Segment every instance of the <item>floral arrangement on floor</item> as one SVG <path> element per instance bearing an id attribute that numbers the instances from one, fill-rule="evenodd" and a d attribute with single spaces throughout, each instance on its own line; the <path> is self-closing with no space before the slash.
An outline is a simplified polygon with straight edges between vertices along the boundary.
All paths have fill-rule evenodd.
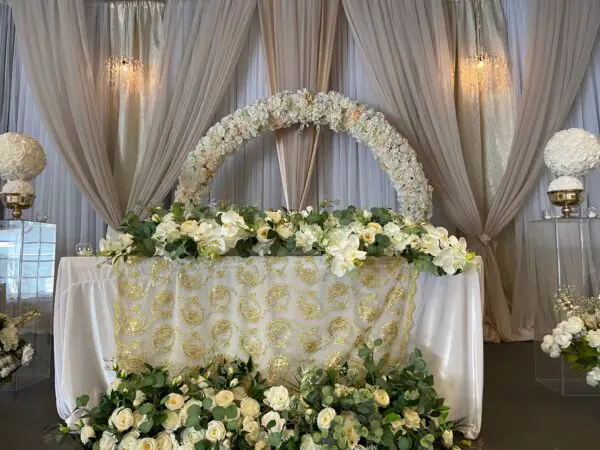
<path id="1" fill-rule="evenodd" d="M 102 255 L 118 259 L 136 255 L 149 257 L 162 256 L 172 259 L 188 257 L 213 257 L 230 254 L 246 257 L 253 255 L 327 255 L 334 275 L 341 276 L 356 267 L 368 256 L 397 256 L 417 265 L 418 269 L 440 275 L 454 274 L 475 266 L 475 254 L 468 251 L 466 241 L 449 235 L 446 229 L 426 223 L 415 223 L 387 208 L 374 208 L 369 211 L 353 207 L 328 213 L 325 201 L 317 211 L 310 207 L 301 211 L 261 211 L 254 207 L 241 207 L 223 203 L 216 208 L 200 207 L 187 211 L 182 204 L 174 204 L 169 212 L 161 208 L 153 209 L 150 220 L 144 221 L 134 214 L 129 212 L 119 230 L 123 234 L 116 240 L 99 242 Z"/>
<path id="2" fill-rule="evenodd" d="M 89 396 L 77 398 L 77 412 L 82 417 L 72 428 L 63 423 L 59 426 L 59 441 L 67 441 L 71 438 L 79 443 L 80 448 L 99 450 L 133 450 L 278 449 L 324 450 L 347 449 L 457 449 L 470 445 L 469 441 L 453 442 L 456 423 L 448 420 L 449 410 L 433 389 L 433 380 L 418 350 L 411 354 L 408 365 L 387 366 L 374 360 L 374 351 L 366 346 L 358 351 L 364 366 L 352 368 L 346 363 L 341 368 L 328 370 L 315 367 L 300 369 L 296 386 L 269 386 L 249 361 L 219 359 L 184 376 L 177 376 L 170 381 L 167 371 L 149 366 L 143 374 L 130 374 L 117 370 L 117 380 L 110 385 L 97 407 L 87 408 Z"/>
<path id="3" fill-rule="evenodd" d="M 552 334 L 544 336 L 541 346 L 543 351 L 553 358 L 563 357 L 576 372 L 586 377 L 587 384 L 594 387 L 600 385 L 600 296 L 589 298 L 574 294 L 573 287 L 562 290 L 559 290 L 555 298 L 558 310 L 566 313 L 568 319 L 561 322 L 553 329 Z"/>
<path id="4" fill-rule="evenodd" d="M 38 311 L 31 311 L 21 316 L 15 317 L 9 317 L 8 315 L 0 313 L 0 383 L 9 380 L 13 373 L 17 371 L 20 367 L 25 367 L 29 365 L 34 355 L 34 350 L 32 346 L 19 338 L 19 332 L 18 328 L 39 315 Z"/>
<path id="5" fill-rule="evenodd" d="M 270 97 L 259 100 L 225 117 L 209 129 L 194 151 L 190 152 L 181 174 L 175 197 L 177 202 L 195 205 L 200 204 L 202 198 L 208 194 L 211 182 L 226 158 L 240 149 L 243 143 L 269 130 L 276 130 L 298 124 L 302 127 L 309 125 L 321 126 L 326 124 L 335 132 L 348 133 L 359 142 L 370 148 L 397 191 L 401 214 L 416 221 L 429 220 L 432 209 L 432 191 L 414 151 L 405 138 L 400 135 L 381 113 L 336 92 L 323 92 L 317 93 L 304 89 L 296 92 L 284 91 Z"/>

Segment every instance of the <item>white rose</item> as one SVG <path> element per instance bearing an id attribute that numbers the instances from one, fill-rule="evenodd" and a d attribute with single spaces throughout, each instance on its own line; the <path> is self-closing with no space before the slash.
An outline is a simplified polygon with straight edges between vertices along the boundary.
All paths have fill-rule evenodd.
<path id="1" fill-rule="evenodd" d="M 290 399 L 288 390 L 283 386 L 277 386 L 269 389 L 264 393 L 265 397 L 264 403 L 269 406 L 274 410 L 277 411 L 282 411 L 288 409 L 290 404 Z"/>
<path id="2" fill-rule="evenodd" d="M 371 229 L 375 234 L 380 234 L 383 232 L 383 228 L 382 227 L 379 223 L 371 222 L 367 224 L 367 228 Z"/>
<path id="3" fill-rule="evenodd" d="M 170 433 L 164 431 L 157 434 L 156 440 L 157 450 L 174 450 L 178 445 L 177 441 L 174 435 Z"/>
<path id="4" fill-rule="evenodd" d="M 318 450 L 321 448 L 314 441 L 310 435 L 303 435 L 301 441 L 300 450 Z"/>
<path id="5" fill-rule="evenodd" d="M 133 406 L 137 408 L 138 407 L 145 401 L 146 397 L 144 393 L 142 391 L 138 390 L 137 389 L 135 398 L 133 402 Z"/>
<path id="6" fill-rule="evenodd" d="M 128 429 L 133 425 L 134 419 L 132 411 L 128 408 L 119 407 L 115 410 L 110 417 L 109 424 L 120 432 L 126 431 Z"/>
<path id="7" fill-rule="evenodd" d="M 257 233 L 256 231 L 257 239 L 261 242 L 268 242 L 271 240 L 268 238 L 268 234 L 271 229 L 270 227 L 265 225 L 258 228 Z"/>
<path id="8" fill-rule="evenodd" d="M 99 450 L 116 450 L 117 446 L 117 439 L 115 435 L 114 434 L 107 431 L 104 431 L 101 438 L 99 442 Z"/>
<path id="9" fill-rule="evenodd" d="M 419 429 L 421 420 L 417 412 L 410 408 L 406 407 L 403 410 L 403 415 L 405 422 L 406 427 L 415 430 Z"/>
<path id="10" fill-rule="evenodd" d="M 162 423 L 163 428 L 168 431 L 174 431 L 181 426 L 180 416 L 174 411 L 168 411 L 166 412 L 167 416 L 163 422 Z"/>
<path id="11" fill-rule="evenodd" d="M 272 427 L 268 428 L 269 433 L 276 432 L 281 432 L 285 424 L 285 419 L 281 418 L 278 412 L 271 411 L 261 417 L 261 425 L 266 429 L 271 421 L 276 422 Z"/>
<path id="12" fill-rule="evenodd" d="M 248 416 L 243 419 L 242 426 L 243 431 L 250 433 L 256 432 L 259 428 L 259 424 L 258 423 L 253 417 Z"/>
<path id="13" fill-rule="evenodd" d="M 452 430 L 444 430 L 442 434 L 442 441 L 443 445 L 447 448 L 450 448 L 453 444 L 453 434 Z"/>
<path id="14" fill-rule="evenodd" d="M 365 228 L 360 234 L 361 239 L 367 244 L 371 244 L 375 242 L 375 232 L 370 228 Z"/>
<path id="15" fill-rule="evenodd" d="M 565 328 L 565 330 L 569 333 L 573 335 L 579 333 L 583 330 L 585 326 L 583 320 L 579 317 L 575 316 L 568 318 Z"/>
<path id="16" fill-rule="evenodd" d="M 387 407 L 390 403 L 390 399 L 388 394 L 385 390 L 379 389 L 378 389 L 373 392 L 373 396 L 374 400 L 379 406 L 383 407 Z"/>
<path id="17" fill-rule="evenodd" d="M 192 444 L 186 443 L 177 447 L 176 450 L 195 450 L 195 446 Z"/>
<path id="18" fill-rule="evenodd" d="M 266 450 L 270 448 L 269 444 L 268 444 L 267 440 L 261 440 L 257 442 L 254 447 L 255 450 Z"/>
<path id="19" fill-rule="evenodd" d="M 183 444 L 191 444 L 193 445 L 205 438 L 205 430 L 197 430 L 193 427 L 189 427 L 184 430 L 181 434 L 181 440 Z"/>
<path id="20" fill-rule="evenodd" d="M 97 436 L 96 435 L 94 429 L 90 426 L 84 426 L 80 431 L 80 438 L 81 442 L 85 445 L 89 443 L 90 439 L 91 439 Z"/>
<path id="21" fill-rule="evenodd" d="M 237 386 L 232 389 L 234 396 L 234 397 L 236 401 L 240 401 L 247 397 L 248 396 L 243 386 Z"/>
<path id="22" fill-rule="evenodd" d="M 269 219 L 275 224 L 279 223 L 282 219 L 282 215 L 281 211 L 277 210 L 279 211 L 267 211 L 266 213 Z"/>
<path id="23" fill-rule="evenodd" d="M 181 234 L 186 236 L 193 237 L 197 234 L 199 229 L 199 225 L 197 221 L 193 220 L 187 220 L 181 224 L 180 229 Z"/>
<path id="24" fill-rule="evenodd" d="M 239 380 L 237 378 L 233 378 L 235 379 L 231 380 L 230 384 L 229 384 L 231 388 L 235 388 L 239 383 Z M 234 393 L 234 397 L 235 399 L 235 395 Z"/>
<path id="25" fill-rule="evenodd" d="M 171 393 L 167 396 L 167 400 L 164 406 L 168 409 L 172 411 L 176 411 L 180 409 L 184 406 L 185 402 L 185 398 L 180 394 L 175 393 Z"/>
<path id="26" fill-rule="evenodd" d="M 139 433 L 135 431 L 128 433 L 122 437 L 121 441 L 118 446 L 118 450 L 137 450 L 139 445 L 139 440 L 138 442 Z"/>
<path id="27" fill-rule="evenodd" d="M 285 240 L 292 236 L 294 233 L 294 228 L 293 224 L 289 223 L 285 223 L 283 224 L 279 224 L 275 229 L 275 230 L 280 237 Z"/>
<path id="28" fill-rule="evenodd" d="M 227 390 L 220 390 L 215 396 L 215 401 L 218 407 L 219 406 L 226 407 L 232 404 L 235 400 L 234 395 L 231 391 Z"/>
<path id="29" fill-rule="evenodd" d="M 215 442 L 220 441 L 224 439 L 226 435 L 226 431 L 225 427 L 223 423 L 219 421 L 214 420 L 209 422 L 207 427 L 206 434 L 206 438 L 211 442 Z"/>
<path id="30" fill-rule="evenodd" d="M 146 438 L 140 439 L 138 446 L 138 450 L 158 450 L 156 440 L 152 438 Z"/>
<path id="31" fill-rule="evenodd" d="M 331 423 L 337 415 L 333 408 L 325 408 L 320 411 L 317 417 L 317 423 L 318 427 L 322 430 L 326 430 L 330 428 Z"/>
<path id="32" fill-rule="evenodd" d="M 241 414 L 245 417 L 252 417 L 257 418 L 260 414 L 260 404 L 254 399 L 250 397 L 246 397 L 241 400 L 240 408 Z"/>

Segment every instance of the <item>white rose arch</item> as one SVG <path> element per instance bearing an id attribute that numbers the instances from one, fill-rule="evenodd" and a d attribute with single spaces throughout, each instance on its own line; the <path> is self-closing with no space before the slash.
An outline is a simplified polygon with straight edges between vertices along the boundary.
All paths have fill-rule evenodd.
<path id="1" fill-rule="evenodd" d="M 383 169 L 388 175 L 397 192 L 401 215 L 416 221 L 430 219 L 432 206 L 431 199 L 432 190 L 414 151 L 407 142 L 385 118 L 383 114 L 336 92 L 314 94 L 307 89 L 296 92 L 283 91 L 273 96 L 259 100 L 225 117 L 209 129 L 194 151 L 190 152 L 180 177 L 175 200 L 187 204 L 199 204 L 203 196 L 208 194 L 211 182 L 225 158 L 239 150 L 244 142 L 254 138 L 268 130 L 272 131 L 298 124 L 305 126 L 311 124 L 317 126 L 328 125 L 334 132 L 347 132 L 359 142 L 370 148 Z"/>

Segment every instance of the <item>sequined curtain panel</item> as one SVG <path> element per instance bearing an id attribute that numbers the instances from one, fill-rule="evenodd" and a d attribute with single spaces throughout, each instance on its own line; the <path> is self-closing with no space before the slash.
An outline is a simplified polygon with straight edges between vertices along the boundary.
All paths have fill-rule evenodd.
<path id="1" fill-rule="evenodd" d="M 118 363 L 129 371 L 143 369 L 143 363 L 167 367 L 176 372 L 198 365 L 215 354 L 252 358 L 271 380 L 284 378 L 302 363 L 315 362 L 331 367 L 341 364 L 347 359 L 359 366 L 356 350 L 359 344 L 381 338 L 384 342 L 380 355 L 392 362 L 403 360 L 412 324 L 417 272 L 413 267 L 396 259 L 372 258 L 350 277 L 338 278 L 331 274 L 325 259 L 320 257 L 255 257 L 249 258 L 227 257 L 213 261 L 171 262 L 165 260 L 151 259 L 117 265 L 118 294 L 115 300 L 115 333 Z"/>

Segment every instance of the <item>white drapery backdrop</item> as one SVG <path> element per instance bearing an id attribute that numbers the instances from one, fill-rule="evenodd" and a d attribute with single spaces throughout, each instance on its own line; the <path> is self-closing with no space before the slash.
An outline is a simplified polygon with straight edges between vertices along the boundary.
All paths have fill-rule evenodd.
<path id="1" fill-rule="evenodd" d="M 539 300 L 537 289 L 537 277 L 533 249 L 535 242 L 533 237 L 534 227 L 530 222 L 541 219 L 543 210 L 550 210 L 555 214 L 559 214 L 559 209 L 551 205 L 546 192 L 550 182 L 555 178 L 548 170 L 544 170 L 536 189 L 522 211 L 515 220 L 515 230 L 517 255 L 517 263 L 512 307 L 512 321 L 514 329 L 520 329 L 523 335 L 532 337 L 536 304 Z M 590 63 L 580 91 L 576 99 L 563 128 L 583 128 L 600 138 L 600 34 L 596 40 Z M 522 86 L 527 47 L 528 31 L 528 16 L 531 12 L 529 0 L 504 0 L 503 4 L 508 29 L 510 56 L 515 98 L 520 95 Z M 584 211 L 591 206 L 600 207 L 600 170 L 585 176 L 585 200 L 582 206 Z M 600 245 L 600 236 L 591 229 L 584 229 L 584 233 L 588 233 L 592 245 L 588 250 L 588 260 L 591 268 L 600 266 L 600 255 L 592 252 L 592 247 Z M 598 295 L 600 291 L 598 278 L 594 270 L 591 270 L 590 295 Z M 568 236 L 573 245 L 573 250 L 578 248 L 578 236 Z M 547 242 L 547 246 L 555 246 L 554 242 Z"/>
<path id="2" fill-rule="evenodd" d="M 88 241 L 95 245 L 103 233 L 102 220 L 79 193 L 53 143 L 45 131 L 17 55 L 11 69 L 11 94 L 3 96 L 2 105 L 10 104 L 9 129 L 32 135 L 42 142 L 48 155 L 49 167 L 36 181 L 37 199 L 33 209 L 27 212 L 27 217 L 35 217 L 35 212 L 42 211 L 58 224 L 59 254 L 72 254 L 77 242 Z M 351 203 L 360 206 L 382 205 L 396 207 L 395 194 L 387 178 L 373 159 L 369 150 L 357 144 L 350 137 L 325 132 L 312 184 L 319 198 L 340 199 L 340 207 Z M 230 159 L 221 170 L 210 197 L 215 199 L 258 204 L 264 207 L 277 207 L 284 204 L 273 135 L 266 135 L 248 144 L 245 152 L 240 152 Z M 264 54 L 258 18 L 255 14 L 232 81 L 225 90 L 226 95 L 213 118 L 215 120 L 255 99 L 268 95 Z M 331 75 L 330 88 L 370 104 L 381 109 L 365 75 L 364 66 L 342 13 L 338 21 Z M 582 89 L 566 126 L 581 126 L 598 135 L 599 122 L 600 50 L 597 42 L 593 59 Z M 529 2 L 521 0 L 504 0 L 504 7 L 509 33 L 511 58 L 515 90 L 520 91 L 527 34 L 527 22 L 524 14 Z M 527 329 L 531 324 L 533 298 L 521 290 L 531 285 L 531 272 L 521 265 L 517 272 L 521 280 L 517 279 L 512 312 L 514 324 Z M 518 237 L 520 226 L 523 239 L 523 248 L 528 248 L 529 242 L 524 224 L 540 215 L 541 210 L 550 208 L 545 191 L 550 178 L 543 178 L 516 225 Z M 600 205 L 600 176 L 596 173 L 587 177 L 587 197 L 590 206 Z M 115 2 L 134 5 L 139 2 Z"/>

